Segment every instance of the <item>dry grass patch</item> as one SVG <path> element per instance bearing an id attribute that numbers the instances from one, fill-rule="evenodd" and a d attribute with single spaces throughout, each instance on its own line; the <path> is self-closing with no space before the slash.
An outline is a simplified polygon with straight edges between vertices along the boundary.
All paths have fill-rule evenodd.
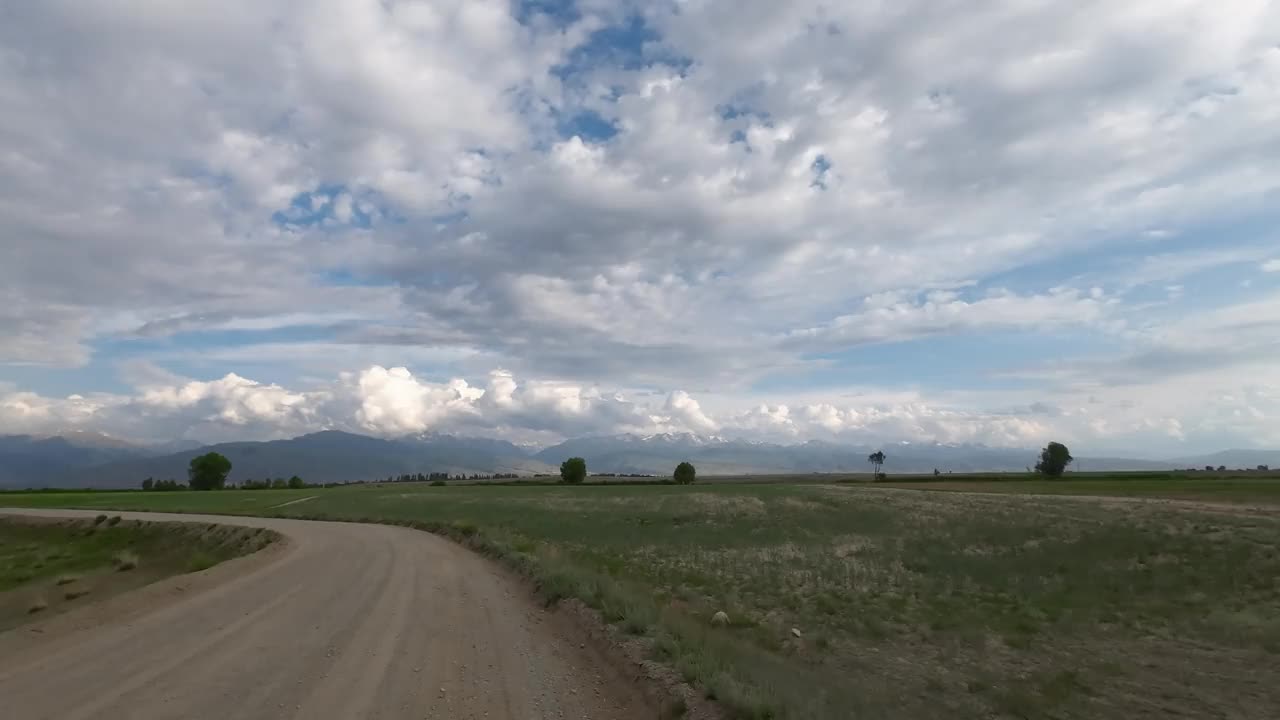
<path id="1" fill-rule="evenodd" d="M 139 561 L 137 554 L 129 551 L 121 551 L 113 556 L 113 566 L 117 572 L 131 571 L 137 568 Z"/>

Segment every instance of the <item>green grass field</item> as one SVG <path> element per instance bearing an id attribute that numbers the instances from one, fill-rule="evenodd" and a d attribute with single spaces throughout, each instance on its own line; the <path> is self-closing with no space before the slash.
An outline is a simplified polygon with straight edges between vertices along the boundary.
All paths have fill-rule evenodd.
<path id="1" fill-rule="evenodd" d="M 1016 480 L 960 479 L 937 481 L 886 482 L 882 486 L 918 490 L 992 493 L 1026 495 L 1031 494 L 1142 498 L 1242 504 L 1280 505 L 1280 477 L 1243 477 L 1208 479 L 1176 475 L 1170 478 L 1124 477 L 1086 478 L 1062 480 Z"/>
<path id="2" fill-rule="evenodd" d="M 0 496 L 0 505 L 110 507 L 144 510 L 218 512 L 398 522 L 444 532 L 529 573 L 549 599 L 577 596 L 653 647 L 652 651 L 741 717 L 1052 718 L 1274 717 L 1280 705 L 1280 516 L 1258 509 L 973 493 L 921 492 L 856 484 L 563 487 L 431 487 L 413 484 L 288 491 Z M 729 627 L 711 627 L 710 618 L 719 609 L 730 615 Z M 1251 486 L 1239 494 L 1267 493 Z"/>

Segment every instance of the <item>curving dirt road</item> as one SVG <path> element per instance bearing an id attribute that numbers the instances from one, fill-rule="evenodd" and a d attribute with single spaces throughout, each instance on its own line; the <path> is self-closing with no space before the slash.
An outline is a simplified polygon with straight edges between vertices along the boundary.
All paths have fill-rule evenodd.
<path id="1" fill-rule="evenodd" d="M 525 589 L 486 560 L 440 537 L 398 527 L 273 519 L 118 513 L 128 519 L 210 522 L 272 528 L 286 536 L 288 542 L 197 574 L 172 578 L 112 600 L 0 634 L 0 717 L 28 720 L 110 718 L 182 719 L 277 718 L 352 720 L 359 718 L 519 719 L 548 718 L 654 718 L 640 691 L 579 641 L 567 621 L 537 607 Z M 0 510 L 6 514 L 93 516 L 96 512 Z"/>

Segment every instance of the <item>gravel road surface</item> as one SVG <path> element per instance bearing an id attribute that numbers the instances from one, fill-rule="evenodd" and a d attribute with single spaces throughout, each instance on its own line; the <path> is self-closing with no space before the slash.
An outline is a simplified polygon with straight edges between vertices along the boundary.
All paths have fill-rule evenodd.
<path id="1" fill-rule="evenodd" d="M 288 539 L 266 550 L 199 573 L 171 578 L 134 592 L 0 634 L 0 717 L 27 720 L 296 718 L 300 720 L 351 720 L 359 718 L 513 719 L 650 718 L 656 716 L 637 687 L 579 639 L 569 620 L 537 606 L 527 589 L 489 561 L 449 541 L 423 532 L 387 526 L 274 519 L 120 512 L 127 519 L 233 524 L 275 529 Z M 0 513 L 48 516 L 94 516 L 97 512 L 0 509 Z"/>

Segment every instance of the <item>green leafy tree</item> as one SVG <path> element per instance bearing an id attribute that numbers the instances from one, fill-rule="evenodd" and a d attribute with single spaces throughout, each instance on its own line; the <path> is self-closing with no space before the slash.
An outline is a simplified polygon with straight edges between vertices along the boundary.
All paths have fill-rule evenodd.
<path id="1" fill-rule="evenodd" d="M 149 477 L 142 481 L 141 486 L 142 490 L 147 491 L 151 491 L 155 484 L 154 478 Z"/>
<path id="2" fill-rule="evenodd" d="M 874 473 L 875 479 L 880 479 L 881 475 L 881 469 L 887 457 L 883 451 L 877 451 L 868 455 L 868 462 L 872 464 Z"/>
<path id="3" fill-rule="evenodd" d="M 1065 445 L 1057 442 L 1051 442 L 1041 451 L 1040 458 L 1035 467 L 1036 471 L 1048 477 L 1060 477 L 1065 471 L 1067 467 L 1074 459 Z"/>
<path id="4" fill-rule="evenodd" d="M 276 478 L 271 481 L 270 488 L 273 489 L 288 489 L 288 482 L 283 478 Z"/>
<path id="5" fill-rule="evenodd" d="M 295 475 L 290 477 L 288 481 L 288 487 L 291 489 L 301 489 L 305 487 L 304 482 L 299 476 Z"/>
<path id="6" fill-rule="evenodd" d="M 209 490 L 222 489 L 225 485 L 227 476 L 232 468 L 232 463 L 224 456 L 214 451 L 191 459 L 189 467 L 189 487 L 194 490 Z"/>
<path id="7" fill-rule="evenodd" d="M 673 479 L 677 484 L 686 485 L 694 483 L 696 478 L 696 468 L 688 461 L 679 463 L 673 474 Z"/>
<path id="8" fill-rule="evenodd" d="M 560 471 L 562 482 L 570 484 L 577 484 L 581 483 L 585 480 L 587 473 L 587 469 L 585 459 L 578 457 L 572 457 L 563 462 L 561 466 Z"/>

